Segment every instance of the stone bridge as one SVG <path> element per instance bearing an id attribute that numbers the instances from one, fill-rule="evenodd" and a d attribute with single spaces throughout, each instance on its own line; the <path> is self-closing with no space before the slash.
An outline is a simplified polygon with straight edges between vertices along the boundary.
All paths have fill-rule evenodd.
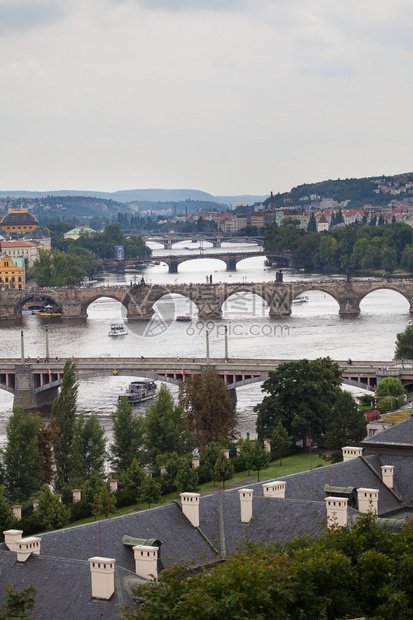
<path id="1" fill-rule="evenodd" d="M 179 360 L 167 358 L 105 358 L 82 358 L 76 360 L 76 374 L 79 381 L 102 376 L 126 376 L 146 378 L 176 384 L 192 374 L 198 374 L 209 368 L 214 368 L 231 390 L 235 401 L 235 389 L 248 384 L 264 381 L 271 370 L 275 370 L 280 364 L 292 360 L 272 359 L 230 359 L 228 363 L 221 359 L 202 359 L 183 358 Z M 0 388 L 14 394 L 14 405 L 29 410 L 51 404 L 56 397 L 62 381 L 65 359 L 30 364 L 10 359 L 2 359 L 0 363 Z M 345 361 L 337 361 L 342 371 L 343 382 L 372 391 L 377 384 L 383 377 L 390 376 L 398 377 L 407 388 L 411 389 L 413 383 L 413 367 L 411 362 L 402 365 L 396 362 L 371 361 L 355 361 L 350 365 Z M 117 393 L 114 397 L 114 408 L 117 398 Z"/>
<path id="2" fill-rule="evenodd" d="M 149 241 L 155 242 L 161 245 L 166 249 L 172 249 L 173 245 L 185 241 L 194 242 L 201 242 L 206 241 L 212 243 L 213 247 L 221 247 L 223 242 L 251 243 L 255 243 L 260 245 L 264 244 L 264 236 L 244 237 L 237 237 L 226 235 L 210 235 L 191 233 L 193 234 L 180 234 L 179 235 L 165 234 L 143 235 L 144 242 Z"/>
<path id="3" fill-rule="evenodd" d="M 413 279 L 395 280 L 381 280 L 356 280 L 349 282 L 342 280 L 296 282 L 228 283 L 204 284 L 139 285 L 105 286 L 94 288 L 65 288 L 0 291 L 0 319 L 14 319 L 21 316 L 23 306 L 28 303 L 50 304 L 65 319 L 87 317 L 87 307 L 99 298 L 106 297 L 118 300 L 125 307 L 127 319 L 149 319 L 154 313 L 154 304 L 166 295 L 177 294 L 187 298 L 195 304 L 199 318 L 207 319 L 220 318 L 222 314 L 222 306 L 230 297 L 235 295 L 243 298 L 249 293 L 257 295 L 268 304 L 270 316 L 276 318 L 288 317 L 291 313 L 293 299 L 310 291 L 320 291 L 332 296 L 339 304 L 339 314 L 343 317 L 354 317 L 360 313 L 360 303 L 366 295 L 377 290 L 392 290 L 404 296 L 409 303 L 409 310 L 413 314 Z"/>
<path id="4" fill-rule="evenodd" d="M 257 251 L 242 251 L 244 252 L 220 253 L 195 253 L 191 255 L 159 256 L 155 257 L 158 259 L 167 264 L 169 269 L 169 273 L 178 273 L 178 266 L 182 263 L 192 260 L 201 259 L 215 259 L 223 261 L 226 265 L 226 271 L 236 271 L 236 266 L 239 261 L 249 258 L 259 256 L 267 256 L 265 252 Z"/>

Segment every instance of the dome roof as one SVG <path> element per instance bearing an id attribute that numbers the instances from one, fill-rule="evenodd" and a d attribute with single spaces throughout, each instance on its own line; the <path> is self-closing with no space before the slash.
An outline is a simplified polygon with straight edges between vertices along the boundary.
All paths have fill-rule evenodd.
<path id="1" fill-rule="evenodd" d="M 27 209 L 9 209 L 9 212 L 3 216 L 0 222 L 0 225 L 4 226 L 6 225 L 10 226 L 19 225 L 23 225 L 38 224 L 38 220 L 33 214 L 29 213 Z"/>

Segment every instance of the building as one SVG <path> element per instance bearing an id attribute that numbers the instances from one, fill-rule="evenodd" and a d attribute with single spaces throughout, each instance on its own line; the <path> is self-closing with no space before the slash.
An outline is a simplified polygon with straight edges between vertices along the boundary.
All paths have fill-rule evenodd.
<path id="1" fill-rule="evenodd" d="M 3 216 L 0 221 L 0 227 L 3 232 L 4 233 L 12 235 L 23 235 L 38 229 L 38 221 L 36 217 L 29 212 L 27 208 L 13 208 L 9 207 L 8 213 Z"/>
<path id="2" fill-rule="evenodd" d="M 24 259 L 20 257 L 12 258 L 4 256 L 0 258 L 0 288 L 13 289 L 25 289 L 25 263 Z"/>
<path id="3" fill-rule="evenodd" d="M 96 231 L 85 225 L 86 226 L 78 226 L 70 230 L 63 235 L 65 239 L 71 239 L 75 240 L 79 238 L 81 235 L 86 234 L 92 234 L 96 232 Z"/>
<path id="4" fill-rule="evenodd" d="M 27 267 L 30 268 L 33 266 L 35 260 L 39 258 L 38 245 L 35 243 L 18 239 L 7 241 L 1 241 L 1 249 L 2 255 L 12 258 L 23 258 L 27 263 Z"/>
<path id="5" fill-rule="evenodd" d="M 317 223 L 317 232 L 329 231 L 329 223 L 324 213 L 323 213 L 319 219 Z"/>

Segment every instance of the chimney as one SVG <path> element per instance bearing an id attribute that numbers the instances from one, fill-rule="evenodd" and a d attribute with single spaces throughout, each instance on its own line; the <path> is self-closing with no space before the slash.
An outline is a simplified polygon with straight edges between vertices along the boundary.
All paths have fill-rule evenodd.
<path id="1" fill-rule="evenodd" d="M 32 500 L 32 502 L 33 512 L 37 511 L 39 506 L 39 500 L 36 499 Z"/>
<path id="2" fill-rule="evenodd" d="M 195 468 L 193 469 L 199 468 L 200 464 L 200 458 L 198 456 L 194 456 L 193 458 L 192 456 L 192 468 Z"/>
<path id="3" fill-rule="evenodd" d="M 22 513 L 21 515 L 21 513 L 22 505 L 15 505 L 13 506 L 12 507 L 13 515 L 16 520 L 21 520 Z"/>
<path id="4" fill-rule="evenodd" d="M 17 561 L 21 562 L 25 562 L 29 557 L 32 553 L 36 555 L 40 555 L 40 546 L 41 538 L 37 537 L 28 537 L 26 538 L 22 538 L 16 541 Z"/>
<path id="5" fill-rule="evenodd" d="M 358 499 L 358 510 L 363 513 L 371 512 L 377 515 L 378 513 L 378 500 L 379 490 L 377 489 L 359 488 L 357 489 Z"/>
<path id="6" fill-rule="evenodd" d="M 17 550 L 17 541 L 18 541 L 22 538 L 23 530 L 19 530 L 11 529 L 12 530 L 3 531 L 4 537 L 4 541 L 8 549 L 13 552 Z"/>
<path id="7" fill-rule="evenodd" d="M 330 530 L 334 526 L 338 526 L 343 527 L 347 526 L 347 512 L 348 498 L 336 497 L 330 496 L 325 498 L 327 514 L 327 525 Z"/>
<path id="8" fill-rule="evenodd" d="M 115 479 L 110 479 L 109 482 L 109 493 L 113 493 L 117 491 L 118 489 L 118 481 Z"/>
<path id="9" fill-rule="evenodd" d="M 167 466 L 164 465 L 160 466 L 160 473 L 161 475 L 165 475 L 166 473 L 166 467 Z"/>
<path id="10" fill-rule="evenodd" d="M 241 523 L 249 523 L 252 518 L 252 507 L 253 489 L 240 489 L 239 492 L 240 497 L 241 513 Z"/>
<path id="11" fill-rule="evenodd" d="M 230 450 L 228 449 L 223 449 L 222 451 L 225 457 L 228 459 L 230 458 Z"/>
<path id="12" fill-rule="evenodd" d="M 92 589 L 92 597 L 102 599 L 110 599 L 114 592 L 114 569 L 116 560 L 112 558 L 99 557 L 97 556 L 89 559 L 91 575 Z"/>
<path id="13" fill-rule="evenodd" d="M 159 550 L 157 546 L 138 545 L 133 547 L 135 563 L 135 572 L 140 577 L 149 580 L 158 580 L 158 554 Z"/>
<path id="14" fill-rule="evenodd" d="M 73 503 L 77 503 L 75 502 L 81 501 L 81 490 L 79 489 L 73 489 L 72 492 Z"/>
<path id="15" fill-rule="evenodd" d="M 195 527 L 199 527 L 199 500 L 200 494 L 188 492 L 188 493 L 180 493 L 182 510 L 183 513 L 191 523 Z"/>
<path id="16" fill-rule="evenodd" d="M 270 453 L 271 451 L 271 444 L 269 439 L 264 439 L 264 450 L 266 453 Z"/>
<path id="17" fill-rule="evenodd" d="M 361 447 L 343 447 L 342 450 L 343 458 L 343 462 L 348 462 L 362 456 L 363 448 Z"/>
<path id="18" fill-rule="evenodd" d="M 241 451 L 241 447 L 242 447 L 241 445 L 237 445 L 236 448 L 236 455 L 239 456 Z"/>
<path id="19" fill-rule="evenodd" d="M 58 494 L 59 502 L 62 503 L 62 494 Z"/>
<path id="20" fill-rule="evenodd" d="M 285 499 L 285 495 L 286 483 L 285 481 L 275 481 L 267 483 L 262 484 L 264 497 L 272 497 Z"/>
<path id="21" fill-rule="evenodd" d="M 388 488 L 393 489 L 394 483 L 394 466 L 390 465 L 386 465 L 381 467 L 382 473 L 382 478 L 383 482 Z"/>

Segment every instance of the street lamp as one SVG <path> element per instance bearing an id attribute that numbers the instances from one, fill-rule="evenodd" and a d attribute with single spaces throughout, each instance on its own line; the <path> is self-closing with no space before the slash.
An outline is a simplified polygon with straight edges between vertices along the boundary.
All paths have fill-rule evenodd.
<path id="1" fill-rule="evenodd" d="M 210 365 L 210 360 L 209 343 L 209 331 L 206 331 L 206 364 Z"/>
<path id="2" fill-rule="evenodd" d="M 228 361 L 228 329 L 226 325 L 225 328 L 224 334 L 225 342 L 225 361 Z"/>
<path id="3" fill-rule="evenodd" d="M 21 330 L 21 362 L 23 365 L 25 360 L 24 349 L 24 339 L 23 330 Z"/>
<path id="4" fill-rule="evenodd" d="M 50 359 L 49 358 L 49 341 L 48 326 L 45 327 L 46 341 L 46 360 Z"/>

